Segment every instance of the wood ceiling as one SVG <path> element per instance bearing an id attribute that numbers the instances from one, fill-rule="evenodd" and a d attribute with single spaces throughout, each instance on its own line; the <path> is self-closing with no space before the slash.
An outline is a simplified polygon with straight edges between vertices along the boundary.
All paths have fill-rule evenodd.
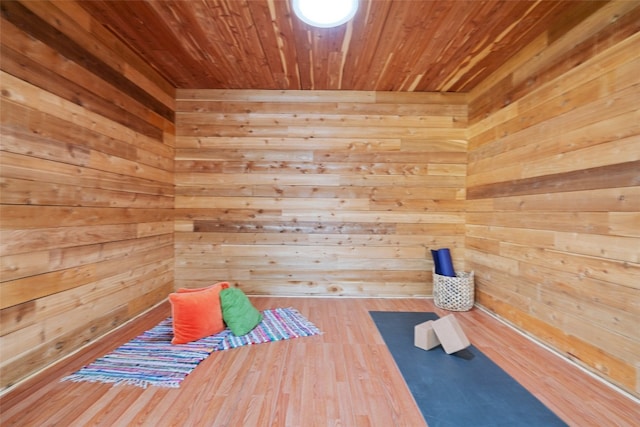
<path id="1" fill-rule="evenodd" d="M 359 12 L 351 23 L 332 29 L 314 29 L 295 18 L 289 0 L 205 0 L 117 1 L 81 1 L 81 6 L 122 39 L 177 88 L 194 89 L 284 89 L 467 92 L 488 76 L 513 55 L 545 31 L 561 32 L 563 21 L 580 18 L 588 9 L 596 7 L 596 2 L 505 0 L 496 1 L 360 0 Z"/>

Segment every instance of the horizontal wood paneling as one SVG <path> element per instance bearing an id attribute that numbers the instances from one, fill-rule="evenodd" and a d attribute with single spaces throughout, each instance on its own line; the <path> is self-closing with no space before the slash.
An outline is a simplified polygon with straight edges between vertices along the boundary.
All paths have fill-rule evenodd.
<path id="1" fill-rule="evenodd" d="M 196 288 L 218 280 L 227 280 L 254 294 L 311 295 L 427 295 L 431 293 L 431 259 L 428 248 L 450 247 L 457 262 L 462 263 L 466 161 L 466 96 L 458 94 L 396 94 L 368 92 L 338 92 L 178 90 L 176 105 L 176 285 Z"/>
<path id="2" fill-rule="evenodd" d="M 34 2 L 2 2 L 0 130 L 2 134 L 0 156 L 0 385 L 3 389 L 63 357 L 158 303 L 173 289 L 174 249 L 173 135 L 174 93 L 168 84 L 74 3 Z"/>
<path id="3" fill-rule="evenodd" d="M 636 327 L 640 312 L 640 173 L 639 87 L 640 7 L 634 2 L 565 2 L 528 5 L 497 3 L 477 6 L 504 27 L 485 25 L 485 30 L 520 34 L 525 21 L 535 21 L 546 32 L 527 30 L 528 45 L 513 56 L 497 46 L 495 37 L 454 43 L 457 53 L 476 48 L 471 62 L 437 54 L 439 66 L 427 66 L 431 58 L 414 56 L 417 74 L 376 50 L 399 46 L 387 38 L 341 60 L 301 57 L 302 72 L 279 68 L 282 55 L 294 61 L 295 52 L 313 52 L 299 39 L 295 47 L 280 44 L 266 55 L 271 72 L 235 74 L 258 87 L 414 89 L 476 87 L 471 94 L 356 91 L 183 89 L 178 92 L 156 69 L 189 87 L 206 78 L 214 87 L 242 87 L 198 60 L 180 61 L 158 49 L 140 57 L 115 36 L 95 18 L 119 19 L 109 3 L 2 1 L 0 200 L 0 387 L 6 387 L 71 352 L 163 299 L 174 286 L 194 287 L 225 279 L 253 294 L 390 296 L 431 295 L 430 248 L 451 247 L 455 263 L 477 271 L 477 301 L 625 390 L 639 395 L 640 339 Z M 281 15 L 285 1 L 267 14 L 267 2 L 234 2 L 233 8 L 260 13 L 260 38 L 281 34 L 267 15 Z M 173 23 L 172 9 L 190 13 L 186 3 L 137 3 L 126 8 Z M 403 17 L 403 1 L 368 19 L 381 23 L 384 16 Z M 369 81 L 350 64 L 370 64 L 376 77 Z M 489 75 L 489 61 L 509 57 L 499 71 Z M 177 48 L 146 37 L 143 42 L 169 49 Z M 145 62 L 159 53 L 163 67 Z M 519 20 L 499 20 L 498 10 Z M 161 41 L 172 42 L 166 33 L 156 32 Z M 354 46 L 365 46 L 364 39 L 352 38 Z M 465 8 L 465 22 L 475 15 Z M 314 37 L 314 49 L 324 49 Z"/>
<path id="4" fill-rule="evenodd" d="M 638 101 L 640 97 L 640 4 L 632 2 L 611 2 L 595 13 L 578 16 L 570 22 L 562 19 L 530 47 L 470 94 L 469 155 L 467 185 L 466 264 L 476 272 L 477 300 L 483 305 L 628 392 L 640 397 L 640 335 L 638 328 L 640 313 L 640 124 Z"/>

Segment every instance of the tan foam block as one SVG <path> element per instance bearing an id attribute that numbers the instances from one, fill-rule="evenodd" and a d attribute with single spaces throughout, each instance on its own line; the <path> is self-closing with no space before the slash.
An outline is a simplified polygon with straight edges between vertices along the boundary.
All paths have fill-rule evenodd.
<path id="1" fill-rule="evenodd" d="M 414 326 L 414 345 L 425 350 L 429 350 L 441 344 L 434 331 L 433 326 L 434 321 L 430 320 L 420 324 Z"/>
<path id="2" fill-rule="evenodd" d="M 433 322 L 433 329 L 436 335 L 443 347 L 446 353 L 450 354 L 461 350 L 471 345 L 469 341 L 454 315 L 450 314 Z"/>

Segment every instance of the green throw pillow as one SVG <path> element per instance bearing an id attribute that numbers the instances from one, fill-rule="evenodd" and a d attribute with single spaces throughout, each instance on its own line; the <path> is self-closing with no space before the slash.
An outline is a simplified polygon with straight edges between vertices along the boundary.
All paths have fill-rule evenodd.
<path id="1" fill-rule="evenodd" d="M 263 317 L 261 313 L 253 306 L 243 291 L 237 288 L 227 288 L 220 291 L 220 297 L 223 319 L 232 332 L 237 336 L 241 336 L 247 334 L 252 330 L 262 321 Z"/>

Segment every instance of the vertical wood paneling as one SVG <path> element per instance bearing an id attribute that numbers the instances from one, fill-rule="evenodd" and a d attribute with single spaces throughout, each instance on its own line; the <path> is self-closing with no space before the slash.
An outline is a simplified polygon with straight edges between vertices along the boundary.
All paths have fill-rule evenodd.
<path id="1" fill-rule="evenodd" d="M 442 1 L 412 0 L 361 0 L 355 18 L 344 25 L 329 29 L 309 26 L 295 16 L 290 0 L 92 0 L 79 3 L 133 48 L 176 87 L 184 89 L 356 90 L 363 91 L 442 92 L 466 92 L 488 77 L 506 61 L 534 39 L 558 16 L 564 14 L 569 22 L 603 5 L 606 1 L 557 0 L 540 2 L 501 0 L 482 1 L 468 0 Z M 562 27 L 553 31 L 561 35 Z"/>
<path id="2" fill-rule="evenodd" d="M 638 104 L 640 97 L 640 5 L 633 2 L 611 2 L 591 15 L 585 14 L 571 22 L 561 21 L 528 48 L 470 94 L 469 158 L 467 183 L 466 266 L 476 271 L 478 302 L 630 393 L 640 396 L 640 334 L 638 328 L 640 317 L 640 119 Z"/>
<path id="3" fill-rule="evenodd" d="M 1 43 L 2 54 L 0 121 L 2 137 L 0 153 L 0 388 L 5 388 L 75 350 L 160 302 L 173 287 L 173 231 L 174 93 L 165 82 L 94 21 L 76 3 L 30 2 L 2 2 Z"/>
<path id="4" fill-rule="evenodd" d="M 178 90 L 176 109 L 176 285 L 194 287 L 226 279 L 254 294 L 309 295 L 429 295 L 431 291 L 431 264 L 428 248 L 451 247 L 456 261 L 461 265 L 463 253 L 466 158 L 466 96 L 450 94 L 398 94 L 365 92 Z"/>

